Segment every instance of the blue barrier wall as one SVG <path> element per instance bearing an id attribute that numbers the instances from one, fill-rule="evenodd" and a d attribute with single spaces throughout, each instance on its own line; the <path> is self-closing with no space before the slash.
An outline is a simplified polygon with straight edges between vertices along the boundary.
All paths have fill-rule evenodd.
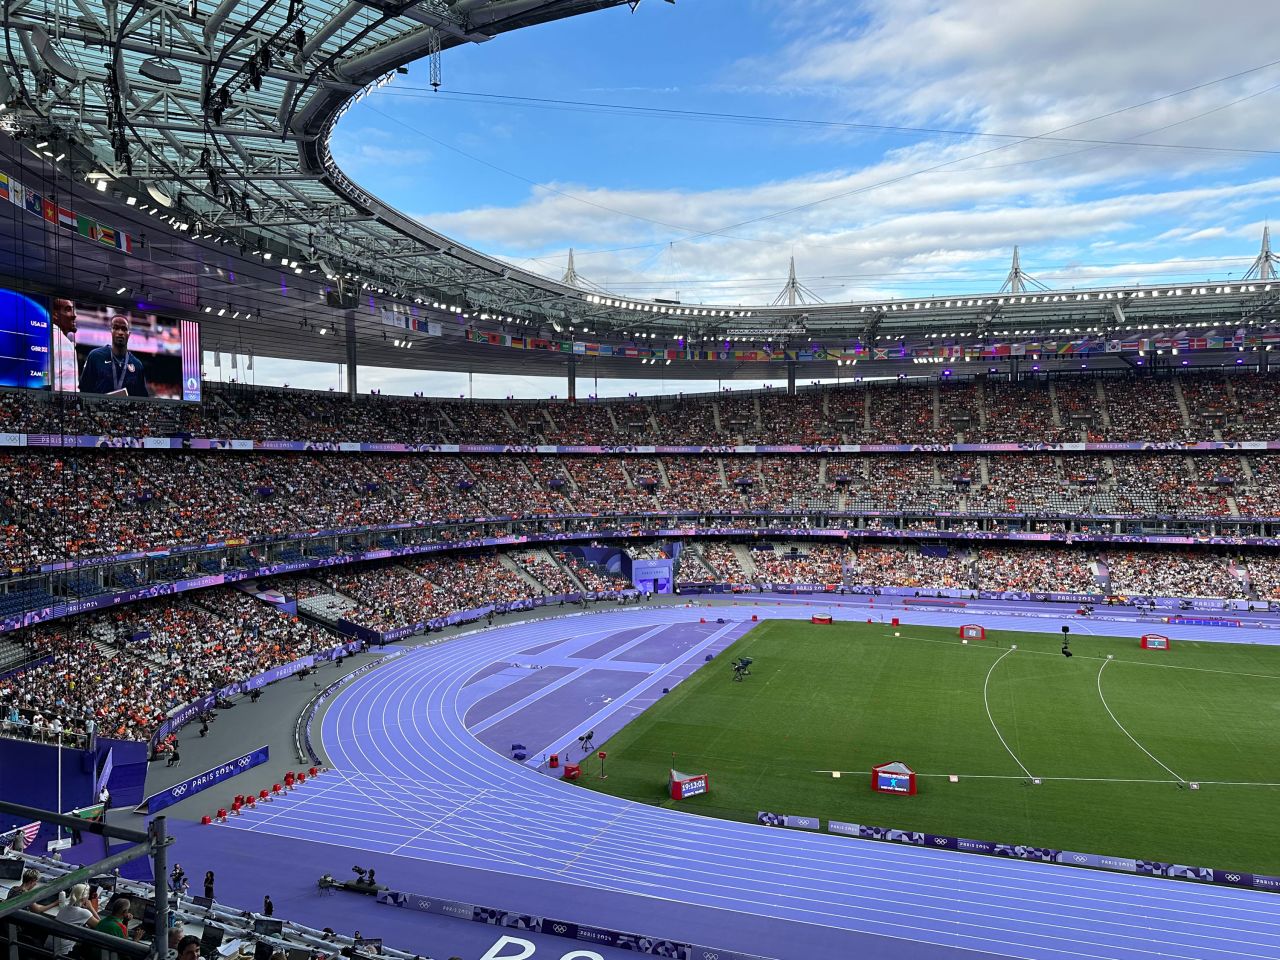
<path id="1" fill-rule="evenodd" d="M 58 761 L 59 751 L 56 747 L 19 740 L 0 738 L 0 786 L 0 800 L 51 810 L 58 809 Z M 66 811 L 96 802 L 93 793 L 96 769 L 96 752 L 64 748 L 61 752 L 62 782 L 62 810 Z M 44 853 L 44 844 L 56 835 L 55 827 L 43 827 L 32 848 L 33 852 Z M 0 834 L 29 821 L 0 812 Z"/>
<path id="2" fill-rule="evenodd" d="M 148 744 L 140 742 L 100 738 L 98 742 L 99 764 L 108 749 L 113 751 L 113 765 L 107 786 L 112 796 L 112 806 L 135 806 L 143 800 L 148 763 Z"/>

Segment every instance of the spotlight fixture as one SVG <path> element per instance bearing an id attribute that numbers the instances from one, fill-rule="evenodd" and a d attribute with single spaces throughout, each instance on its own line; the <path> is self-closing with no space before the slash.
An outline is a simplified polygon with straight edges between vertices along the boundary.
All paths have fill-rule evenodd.
<path id="1" fill-rule="evenodd" d="M 139 73 L 144 77 L 155 82 L 175 86 L 182 85 L 182 74 L 178 68 L 161 58 L 154 57 L 143 61 L 139 67 Z"/>
<path id="2" fill-rule="evenodd" d="M 173 207 L 175 202 L 159 185 L 153 183 L 147 185 L 147 192 L 156 203 L 163 207 L 168 208 Z"/>

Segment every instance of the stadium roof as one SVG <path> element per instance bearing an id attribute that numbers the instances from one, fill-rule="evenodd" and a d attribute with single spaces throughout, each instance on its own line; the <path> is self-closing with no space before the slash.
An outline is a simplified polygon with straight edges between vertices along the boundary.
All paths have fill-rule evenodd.
<path id="1" fill-rule="evenodd" d="M 499 334 L 725 349 L 728 343 L 882 343 L 899 338 L 945 337 L 955 340 L 1089 331 L 1112 337 L 1147 329 L 1174 332 L 1193 326 L 1261 327 L 1271 323 L 1280 286 L 1262 282 L 1061 292 L 1032 290 L 1015 283 L 999 294 L 840 304 L 806 303 L 796 296 L 760 306 L 687 304 L 616 297 L 529 273 L 443 236 L 380 201 L 340 171 L 328 150 L 332 129 L 350 103 L 409 63 L 425 58 L 436 80 L 441 52 L 464 43 L 481 43 L 515 29 L 638 2 L 634 0 L 220 0 L 133 0 L 119 5 L 98 0 L 19 0 L 6 6 L 6 45 L 0 99 L 11 108 L 0 117 L 10 134 L 41 145 L 46 168 L 62 160 L 77 179 L 99 187 L 101 204 L 153 215 L 156 234 L 171 234 L 173 257 L 209 269 L 208 246 L 241 251 L 237 266 L 242 298 L 258 285 L 257 310 L 210 295 L 196 277 L 194 298 L 154 294 L 155 303 L 200 311 L 212 302 L 224 315 L 203 315 L 206 348 L 342 362 L 350 353 L 314 334 L 317 303 L 269 303 L 282 261 L 305 282 L 345 290 L 338 302 L 350 309 L 357 299 L 405 308 Z M 348 327 L 363 365 L 556 374 L 567 360 L 554 352 L 514 351 L 444 335 L 416 352 L 395 348 L 375 315 Z M 664 376 L 702 378 L 760 374 L 731 363 L 678 363 L 663 370 Z M 637 361 L 611 360 L 610 376 L 651 376 L 653 371 Z M 834 363 L 806 364 L 804 378 L 834 376 Z M 116 275 L 104 259 L 102 278 Z"/>

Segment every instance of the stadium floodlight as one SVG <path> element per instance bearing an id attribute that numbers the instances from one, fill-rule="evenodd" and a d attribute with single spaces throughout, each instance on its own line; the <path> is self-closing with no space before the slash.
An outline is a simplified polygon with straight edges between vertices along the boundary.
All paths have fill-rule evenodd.
<path id="1" fill-rule="evenodd" d="M 173 207 L 175 202 L 159 185 L 152 183 L 147 185 L 147 191 L 153 200 L 161 206 L 167 208 Z"/>

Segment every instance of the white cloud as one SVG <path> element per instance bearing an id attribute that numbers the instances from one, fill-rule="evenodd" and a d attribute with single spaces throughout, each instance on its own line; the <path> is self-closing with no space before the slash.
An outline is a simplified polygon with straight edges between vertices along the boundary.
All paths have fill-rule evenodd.
<path id="1" fill-rule="evenodd" d="M 1225 251 L 1280 198 L 1280 182 L 1257 171 L 1257 156 L 1049 141 L 1024 142 L 950 135 L 925 137 L 865 163 L 740 187 L 697 191 L 616 189 L 591 183 L 548 183 L 521 203 L 423 214 L 432 228 L 556 277 L 572 245 L 582 275 L 610 289 L 690 300 L 754 303 L 772 296 L 759 278 L 783 276 L 787 257 L 796 255 L 802 273 L 832 299 L 899 293 L 923 277 L 939 281 L 992 277 L 997 283 L 1014 244 L 1022 246 L 1028 267 L 1086 264 L 1100 249 L 1146 251 L 1140 263 L 1104 266 L 1147 272 Z M 829 108 L 862 121 L 1033 134 L 1069 125 L 1270 60 L 1280 13 L 1234 0 L 1215 5 L 1087 0 L 1047 7 L 1037 0 L 1006 0 L 995 10 L 985 0 L 868 0 L 855 13 L 833 0 L 755 0 L 775 11 L 786 42 L 782 49 L 736 64 L 725 82 L 752 85 L 766 71 L 775 95 L 822 93 Z M 1065 131 L 1063 137 L 1280 149 L 1280 126 L 1257 122 L 1280 98 L 1276 92 L 1196 120 L 1186 120 L 1280 82 L 1280 69 L 1271 69 Z M 1069 278 L 1095 275 L 1072 265 Z M 861 134 L 836 133 L 855 145 Z"/>

